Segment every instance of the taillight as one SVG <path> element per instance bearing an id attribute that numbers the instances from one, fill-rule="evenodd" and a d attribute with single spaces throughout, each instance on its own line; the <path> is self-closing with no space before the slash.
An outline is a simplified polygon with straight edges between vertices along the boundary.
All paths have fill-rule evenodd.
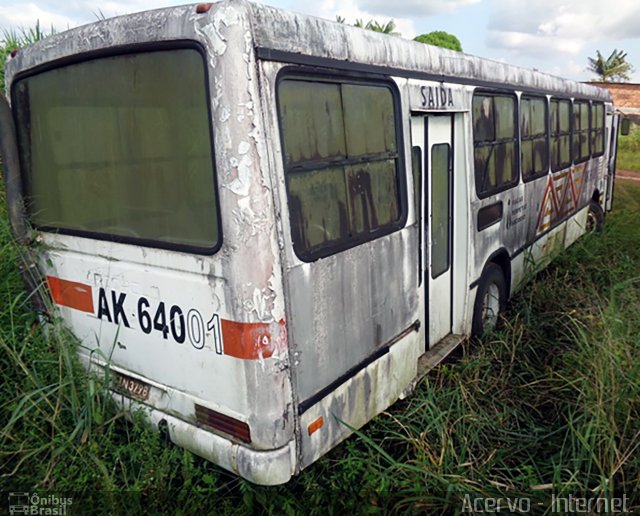
<path id="1" fill-rule="evenodd" d="M 207 426 L 225 433 L 247 443 L 251 443 L 250 429 L 247 423 L 243 422 L 231 417 L 218 412 L 196 404 L 195 406 L 197 423 L 201 425 Z"/>
<path id="2" fill-rule="evenodd" d="M 196 6 L 196 13 L 201 14 L 208 12 L 211 8 L 213 4 L 214 3 L 201 3 Z"/>

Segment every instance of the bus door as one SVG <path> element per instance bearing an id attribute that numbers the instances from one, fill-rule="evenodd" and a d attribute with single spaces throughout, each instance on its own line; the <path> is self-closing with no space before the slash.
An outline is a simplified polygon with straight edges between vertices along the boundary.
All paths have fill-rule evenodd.
<path id="1" fill-rule="evenodd" d="M 605 204 L 606 211 L 611 211 L 613 207 L 613 201 L 616 166 L 618 135 L 618 131 L 620 116 L 613 113 L 611 121 L 611 127 L 609 151 L 609 160 L 608 165 L 606 205 Z"/>
<path id="2" fill-rule="evenodd" d="M 427 349 L 452 332 L 453 314 L 453 276 L 452 272 L 453 256 L 453 137 L 453 115 L 413 115 L 412 120 L 412 147 L 421 149 L 421 188 L 421 204 L 420 211 L 422 244 L 420 261 L 423 265 L 422 275 L 425 292 L 425 307 L 428 332 Z"/>

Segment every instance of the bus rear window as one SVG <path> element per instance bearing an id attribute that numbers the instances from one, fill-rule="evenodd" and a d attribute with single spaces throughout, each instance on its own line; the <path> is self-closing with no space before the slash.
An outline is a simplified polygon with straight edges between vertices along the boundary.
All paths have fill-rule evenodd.
<path id="1" fill-rule="evenodd" d="M 14 85 L 13 100 L 17 115 L 17 133 L 22 156 L 27 203 L 31 221 L 41 229 L 165 248 L 189 249 L 198 252 L 212 252 L 219 244 L 219 228 L 204 61 L 201 53 L 193 48 L 172 49 L 104 57 L 56 68 L 23 78 Z"/>

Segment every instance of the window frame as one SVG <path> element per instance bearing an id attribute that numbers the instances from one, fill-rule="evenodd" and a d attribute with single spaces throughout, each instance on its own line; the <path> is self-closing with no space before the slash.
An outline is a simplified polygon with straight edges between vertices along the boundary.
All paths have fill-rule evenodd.
<path id="1" fill-rule="evenodd" d="M 514 90 L 490 89 L 478 88 L 473 91 L 471 102 L 471 140 L 473 147 L 473 172 L 476 194 L 479 199 L 484 199 L 513 188 L 519 184 L 521 175 L 520 136 L 520 130 L 519 126 L 520 118 L 520 113 L 519 100 Z M 513 115 L 514 131 L 514 136 L 508 139 L 496 140 L 494 119 L 494 139 L 492 143 L 486 142 L 481 142 L 481 147 L 485 147 L 491 145 L 495 145 L 512 141 L 515 145 L 514 155 L 515 163 L 515 176 L 511 181 L 500 186 L 488 189 L 484 191 L 480 191 L 475 170 L 475 152 L 477 145 L 475 138 L 473 111 L 473 102 L 476 95 L 496 97 L 511 97 L 514 101 L 514 111 Z"/>
<path id="2" fill-rule="evenodd" d="M 548 175 L 551 165 L 550 127 L 550 104 L 548 96 L 526 93 L 521 93 L 519 101 L 519 107 L 518 111 L 520 124 L 519 127 L 520 165 L 520 174 L 524 182 L 527 183 Z M 522 129 L 521 125 L 522 117 L 522 99 L 528 99 L 543 100 L 545 108 L 544 120 L 545 122 L 545 133 L 544 133 L 546 149 L 546 168 L 540 172 L 529 176 L 525 176 L 522 169 L 522 143 L 525 141 L 533 141 L 542 137 L 540 136 L 528 136 L 525 138 L 522 134 Z"/>
<path id="3" fill-rule="evenodd" d="M 37 230 L 49 233 L 73 236 L 102 241 L 106 241 L 201 255 L 215 255 L 223 245 L 222 222 L 214 137 L 213 133 L 210 78 L 207 52 L 203 45 L 195 40 L 176 40 L 172 41 L 133 44 L 87 52 L 54 60 L 16 75 L 11 83 L 10 91 L 14 124 L 18 128 L 18 112 L 16 98 L 16 88 L 21 81 L 49 71 L 105 58 L 121 57 L 158 52 L 169 52 L 173 50 L 195 50 L 199 55 L 202 63 L 206 112 L 208 121 L 208 137 L 213 177 L 212 200 L 215 204 L 217 232 L 217 241 L 211 246 L 207 247 L 132 236 L 126 236 L 105 232 L 96 232 L 88 230 L 64 228 L 37 224 L 33 221 L 29 209 L 25 212 L 30 224 Z M 16 138 L 20 156 L 21 178 L 24 200 L 28 199 L 32 192 L 32 174 L 25 172 L 31 168 L 25 166 L 25 154 L 22 139 Z"/>
<path id="4" fill-rule="evenodd" d="M 434 217 L 433 202 L 434 196 L 430 199 L 431 207 L 431 214 L 429 226 L 430 248 L 430 270 L 431 278 L 435 279 L 450 270 L 452 265 L 452 247 L 454 242 L 452 237 L 453 227 L 452 221 L 453 205 L 453 149 L 450 142 L 436 143 L 430 146 L 429 155 L 431 159 L 429 164 L 431 175 L 429 188 L 432 195 L 435 190 L 434 180 L 436 176 L 433 172 L 433 149 L 437 147 L 446 147 L 447 155 L 446 172 L 447 194 L 446 198 L 447 202 L 447 209 L 446 216 L 448 221 L 447 225 L 446 240 L 446 263 L 444 268 L 434 270 L 433 264 L 434 251 L 433 253 L 434 244 L 434 230 L 435 224 L 433 221 Z"/>
<path id="5" fill-rule="evenodd" d="M 290 236 L 294 253 L 301 261 L 309 263 L 331 256 L 391 234 L 405 227 L 408 216 L 407 179 L 401 97 L 396 83 L 388 77 L 364 73 L 323 70 L 301 66 L 288 65 L 284 67 L 278 72 L 275 83 L 275 105 L 281 155 L 281 163 L 285 181 L 287 210 L 289 214 Z M 286 160 L 284 127 L 281 112 L 280 86 L 282 82 L 290 79 L 311 82 L 329 83 L 329 84 L 384 87 L 389 90 L 393 104 L 396 142 L 396 175 L 399 219 L 391 223 L 379 226 L 376 230 L 369 233 L 361 233 L 310 249 L 298 249 L 293 238 L 293 226 L 291 222 L 290 167 Z M 350 159 L 337 161 L 329 159 L 314 161 L 311 170 L 326 169 L 337 166 L 352 164 Z M 296 169 L 305 168 L 297 164 Z"/>
<path id="6" fill-rule="evenodd" d="M 419 145 L 411 145 L 411 168 L 414 191 L 413 197 L 415 218 L 418 228 L 418 248 L 422 249 L 423 236 L 422 227 L 422 208 L 424 193 L 422 187 L 424 153 L 423 148 Z M 418 286 L 422 284 L 423 265 L 422 264 L 422 252 L 418 252 Z"/>
<path id="7" fill-rule="evenodd" d="M 591 152 L 591 158 L 597 158 L 603 156 L 605 152 L 606 148 L 606 107 L 604 101 L 591 101 L 590 112 L 590 118 L 589 116 L 590 125 L 589 136 Z M 602 109 L 602 117 L 601 119 L 602 125 L 601 129 L 602 133 L 602 152 L 595 153 L 594 149 L 593 140 L 593 134 L 599 130 L 593 127 L 592 123 L 596 106 L 600 106 Z"/>
<path id="8" fill-rule="evenodd" d="M 573 103 L 571 98 L 565 97 L 552 96 L 548 101 L 549 109 L 549 154 L 550 168 L 552 173 L 556 173 L 571 167 L 573 163 Z M 567 132 L 558 131 L 555 135 L 551 123 L 552 102 L 557 101 L 558 103 L 565 102 L 569 103 L 569 128 Z M 558 168 L 555 168 L 553 159 L 552 144 L 554 138 L 562 137 L 563 136 L 569 136 L 569 159 L 567 163 L 561 163 Z"/>
<path id="9" fill-rule="evenodd" d="M 591 159 L 592 155 L 591 140 L 591 104 L 589 100 L 577 98 L 574 98 L 571 103 L 571 148 L 572 164 L 578 164 L 583 163 Z M 577 130 L 575 126 L 575 110 L 576 106 L 586 106 L 587 112 L 587 120 L 588 124 L 586 129 Z M 588 152 L 586 156 L 581 156 L 580 154 L 576 154 L 575 143 L 574 139 L 577 135 L 586 134 Z"/>

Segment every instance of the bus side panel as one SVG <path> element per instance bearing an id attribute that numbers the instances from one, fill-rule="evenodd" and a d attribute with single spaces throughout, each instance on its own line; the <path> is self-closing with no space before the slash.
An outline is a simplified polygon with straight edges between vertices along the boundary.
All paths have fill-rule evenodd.
<path id="1" fill-rule="evenodd" d="M 294 255 L 286 181 L 283 166 L 283 155 L 279 135 L 280 128 L 276 100 L 276 76 L 283 65 L 263 60 L 260 66 L 270 106 L 265 107 L 271 114 L 267 123 L 274 136 L 270 150 L 279 190 L 274 194 L 280 206 L 278 216 L 282 229 L 285 293 L 287 304 L 288 335 L 292 362 L 295 366 L 293 383 L 298 402 L 303 402 L 316 395 L 354 368 L 359 366 L 391 341 L 414 324 L 418 318 L 418 231 L 413 217 L 409 217 L 408 226 L 376 239 L 312 262 L 304 262 Z M 404 169 L 400 171 L 410 191 L 410 163 L 404 162 Z M 402 121 L 398 131 L 408 134 L 408 122 Z M 403 153 L 408 156 L 409 138 L 405 137 Z"/>
<path id="2" fill-rule="evenodd" d="M 351 428 L 359 429 L 401 397 L 407 386 L 414 382 L 418 371 L 418 357 L 424 347 L 424 339 L 419 332 L 412 331 L 390 348 L 389 352 L 356 374 L 350 379 L 301 415 L 300 450 L 300 469 L 304 468 L 312 463 L 352 433 Z M 322 426 L 317 429 L 318 421 L 322 421 Z"/>
<path id="3" fill-rule="evenodd" d="M 417 277 L 414 257 L 418 256 L 416 228 L 412 227 L 314 263 L 302 264 L 290 269 L 286 280 L 287 292 L 292 308 L 290 320 L 290 339 L 298 354 L 297 381 L 298 395 L 302 401 L 311 397 L 366 359 L 414 323 L 417 316 Z"/>

